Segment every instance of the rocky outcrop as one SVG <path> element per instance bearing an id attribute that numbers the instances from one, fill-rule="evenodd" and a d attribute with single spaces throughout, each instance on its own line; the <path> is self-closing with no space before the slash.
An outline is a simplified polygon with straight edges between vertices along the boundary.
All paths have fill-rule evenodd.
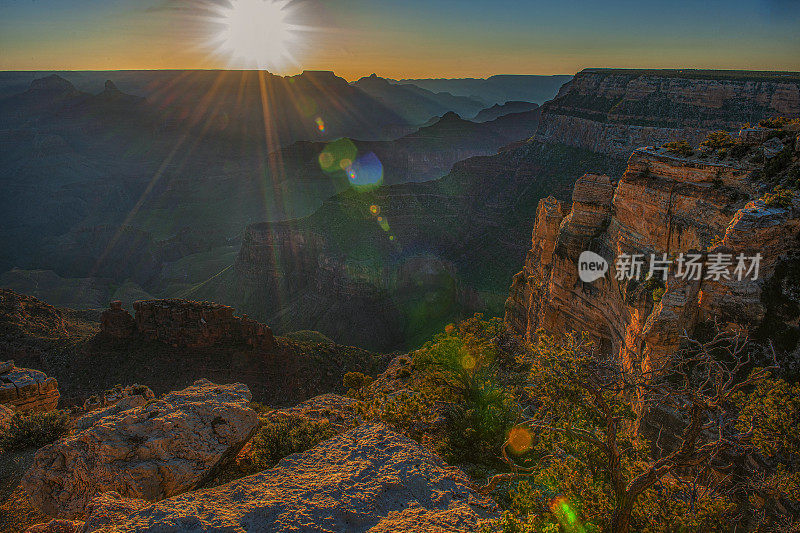
<path id="1" fill-rule="evenodd" d="M 497 517 L 496 506 L 491 500 L 473 491 L 468 477 L 456 468 L 451 467 L 416 443 L 379 425 L 368 424 L 335 437 L 304 453 L 288 456 L 272 469 L 213 489 L 186 494 L 145 507 L 141 501 L 124 500 L 110 494 L 94 501 L 85 527 L 87 532 L 130 532 L 148 529 L 178 532 L 213 530 L 287 532 L 291 531 L 368 532 L 470 532 L 479 530 L 482 520 Z"/>
<path id="2" fill-rule="evenodd" d="M 101 330 L 104 334 L 117 339 L 122 339 L 131 337 L 136 330 L 136 322 L 130 314 L 122 308 L 122 301 L 116 300 L 110 303 L 109 308 L 101 314 Z"/>
<path id="3" fill-rule="evenodd" d="M 747 122 L 756 123 L 762 119 L 775 116 L 797 117 L 800 113 L 800 79 L 749 72 L 609 70 L 603 69 L 588 69 L 579 73 L 561 89 L 556 98 L 544 105 L 536 139 L 546 142 L 557 142 L 625 158 L 634 148 L 645 145 L 660 145 L 667 142 L 684 139 L 696 144 L 710 131 L 719 129 L 736 130 Z"/>
<path id="4" fill-rule="evenodd" d="M 56 408 L 60 395 L 56 379 L 47 376 L 42 372 L 37 370 L 15 367 L 13 361 L 8 361 L 0 366 L 4 367 L 0 371 L 0 404 L 6 404 L 21 412 L 34 411 L 48 411 Z"/>
<path id="5" fill-rule="evenodd" d="M 243 384 L 217 385 L 206 380 L 200 380 L 186 389 L 168 394 L 161 399 L 122 411 L 111 409 L 92 425 L 39 450 L 30 469 L 23 478 L 22 485 L 32 504 L 47 514 L 68 517 L 82 514 L 92 497 L 107 491 L 115 491 L 128 497 L 155 501 L 182 493 L 199 485 L 223 461 L 233 457 L 257 426 L 258 416 L 249 406 L 250 390 Z"/>
<path id="6" fill-rule="evenodd" d="M 143 406 L 155 398 L 153 391 L 146 386 L 134 385 L 109 391 L 100 398 L 94 396 L 86 400 L 83 407 L 88 412 L 73 422 L 73 428 L 80 430 L 88 429 L 101 419 L 138 407 Z"/>
<path id="7" fill-rule="evenodd" d="M 618 184 L 606 176 L 587 174 L 576 182 L 571 208 L 550 197 L 540 202 L 532 243 L 523 270 L 515 276 L 506 306 L 506 321 L 515 331 L 532 339 L 538 327 L 558 336 L 571 331 L 586 332 L 600 350 L 616 354 L 631 369 L 658 369 L 664 357 L 678 349 L 683 333 L 691 334 L 699 324 L 715 321 L 723 326 L 742 328 L 752 332 L 761 326 L 772 305 L 764 290 L 781 265 L 789 263 L 800 248 L 800 202 L 797 198 L 776 202 L 763 199 L 756 177 L 757 167 L 747 162 L 713 157 L 680 157 L 662 149 L 637 149 L 629 159 L 627 170 Z M 578 261 L 584 250 L 596 253 L 610 265 L 606 275 L 590 283 L 581 280 Z M 688 260 L 691 254 L 698 254 L 702 272 L 699 276 L 686 276 L 678 270 L 681 259 Z M 618 258 L 638 256 L 642 258 L 641 274 L 629 280 Z M 653 269 L 654 279 L 647 281 L 651 258 L 666 259 L 670 270 L 662 282 L 662 270 Z M 744 266 L 749 269 L 756 254 L 761 254 L 757 279 L 754 272 L 736 275 L 740 255 L 745 259 Z M 711 275 L 714 262 L 727 261 L 725 277 Z M 783 287 L 790 293 L 796 289 Z"/>
<path id="8" fill-rule="evenodd" d="M 102 315 L 101 333 L 107 337 L 118 339 L 129 339 L 136 336 L 153 341 L 159 341 L 175 347 L 200 348 L 210 347 L 222 343 L 235 343 L 244 344 L 259 349 L 272 349 L 275 345 L 275 340 L 270 328 L 246 317 L 234 316 L 234 308 L 214 303 L 170 299 L 138 301 L 134 303 L 135 319 L 123 309 L 120 301 L 111 302 L 110 309 L 105 311 Z"/>
<path id="9" fill-rule="evenodd" d="M 64 317 L 61 311 L 50 305 L 34 297 L 17 293 L 9 289 L 0 289 L 0 335 L 6 338 L 11 338 L 26 335 L 36 335 L 49 337 L 66 333 Z"/>

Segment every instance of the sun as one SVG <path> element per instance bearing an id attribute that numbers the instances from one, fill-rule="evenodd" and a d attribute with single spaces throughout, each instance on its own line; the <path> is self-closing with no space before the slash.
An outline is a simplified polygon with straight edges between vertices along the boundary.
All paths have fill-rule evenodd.
<path id="1" fill-rule="evenodd" d="M 297 63 L 294 54 L 301 43 L 302 33 L 307 27 L 289 22 L 296 10 L 291 0 L 228 0 L 226 5 L 217 6 L 214 11 L 213 20 L 220 29 L 212 41 L 218 51 L 228 56 L 232 63 L 248 68 L 255 67 L 261 69 L 278 70 Z"/>

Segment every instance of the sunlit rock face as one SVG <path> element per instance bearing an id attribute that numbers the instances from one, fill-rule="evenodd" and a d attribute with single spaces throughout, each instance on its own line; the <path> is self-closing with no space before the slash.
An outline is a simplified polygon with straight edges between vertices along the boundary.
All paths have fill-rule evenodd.
<path id="1" fill-rule="evenodd" d="M 736 130 L 746 122 L 756 123 L 761 119 L 774 116 L 796 117 L 800 112 L 800 84 L 795 80 L 783 80 L 750 73 L 721 75 L 702 71 L 667 71 L 599 70 L 588 69 L 578 73 L 572 81 L 563 86 L 556 98 L 544 105 L 536 139 L 547 142 L 558 142 L 624 158 L 636 147 L 684 139 L 694 144 L 702 140 L 709 131 L 720 129 Z"/>
<path id="2" fill-rule="evenodd" d="M 60 396 L 57 380 L 37 370 L 16 367 L 13 361 L 0 362 L 0 405 L 4 404 L 13 411 L 26 412 L 40 412 L 52 410 L 57 407 Z"/>
<path id="3" fill-rule="evenodd" d="M 91 532 L 176 531 L 265 531 L 276 532 L 306 531 L 394 533 L 401 532 L 429 533 L 479 531 L 484 524 L 498 516 L 497 508 L 492 500 L 475 492 L 468 477 L 458 469 L 448 465 L 415 442 L 378 424 L 365 424 L 324 442 L 307 452 L 286 457 L 274 468 L 212 489 L 189 493 L 151 505 L 137 499 L 125 499 L 114 493 L 100 496 L 91 504 L 84 531 Z"/>
<path id="4" fill-rule="evenodd" d="M 606 176 L 587 174 L 576 182 L 571 209 L 551 197 L 540 201 L 531 247 L 522 271 L 515 276 L 506 306 L 506 322 L 519 333 L 531 339 L 539 327 L 556 336 L 572 331 L 586 332 L 600 350 L 618 355 L 630 369 L 658 369 L 664 357 L 677 349 L 684 333 L 692 334 L 698 325 L 716 320 L 723 326 L 742 327 L 752 332 L 763 325 L 769 304 L 764 290 L 791 291 L 784 271 L 800 248 L 800 203 L 796 198 L 786 207 L 767 206 L 751 177 L 752 167 L 727 160 L 680 158 L 660 149 L 636 149 L 621 180 L 616 184 Z M 734 260 L 740 254 L 750 257 L 761 254 L 759 279 L 706 279 L 706 269 L 698 281 L 677 276 L 675 260 L 681 253 L 701 253 L 707 266 L 712 253 L 732 254 Z M 579 278 L 578 256 L 587 249 L 601 256 L 611 265 L 607 275 L 587 284 Z M 641 280 L 617 280 L 616 259 L 624 254 L 642 254 L 645 258 Z M 647 283 L 645 279 L 652 254 L 661 259 L 663 253 L 674 261 L 664 284 Z"/>
<path id="5" fill-rule="evenodd" d="M 224 459 L 231 458 L 251 435 L 258 423 L 258 417 L 249 404 L 252 397 L 248 388 L 244 384 L 217 385 L 207 380 L 199 380 L 191 386 L 142 405 L 130 405 L 128 410 L 111 409 L 87 428 L 78 431 L 39 450 L 30 469 L 23 478 L 22 485 L 32 504 L 47 514 L 69 517 L 82 514 L 92 497 L 113 490 L 128 497 L 154 501 L 176 495 L 196 487 Z"/>

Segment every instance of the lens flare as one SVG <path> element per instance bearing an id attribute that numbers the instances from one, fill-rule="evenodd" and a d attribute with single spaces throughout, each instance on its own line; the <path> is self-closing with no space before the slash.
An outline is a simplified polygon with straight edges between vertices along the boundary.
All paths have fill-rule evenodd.
<path id="1" fill-rule="evenodd" d="M 362 156 L 359 156 L 347 169 L 348 175 L 353 186 L 359 189 L 370 189 L 381 185 L 383 181 L 383 167 L 381 161 L 374 153 L 370 152 Z"/>
<path id="2" fill-rule="evenodd" d="M 319 164 L 323 171 L 330 173 L 340 172 L 347 169 L 352 165 L 352 161 L 356 158 L 358 151 L 352 141 L 346 138 L 341 138 L 327 144 L 319 156 Z"/>
<path id="3" fill-rule="evenodd" d="M 324 133 L 326 128 L 325 129 L 325 124 L 322 118 L 318 117 L 317 117 L 315 121 L 317 126 L 317 128 L 320 133 Z"/>
<path id="4" fill-rule="evenodd" d="M 379 215 L 380 213 L 380 207 L 376 205 L 372 205 L 371 207 L 370 205 L 370 212 L 374 215 Z"/>
<path id="5" fill-rule="evenodd" d="M 578 519 L 577 513 L 572 508 L 566 498 L 559 496 L 552 501 L 550 506 L 551 510 L 564 530 L 571 533 L 585 533 L 585 529 Z"/>
<path id="6" fill-rule="evenodd" d="M 517 455 L 523 454 L 529 451 L 532 447 L 533 441 L 533 437 L 531 433 L 527 428 L 520 426 L 515 426 L 510 431 L 508 439 L 508 445 L 511 452 Z"/>
<path id="7" fill-rule="evenodd" d="M 476 366 L 476 362 L 475 358 L 468 354 L 463 357 L 461 361 L 462 367 L 466 370 L 474 370 Z"/>

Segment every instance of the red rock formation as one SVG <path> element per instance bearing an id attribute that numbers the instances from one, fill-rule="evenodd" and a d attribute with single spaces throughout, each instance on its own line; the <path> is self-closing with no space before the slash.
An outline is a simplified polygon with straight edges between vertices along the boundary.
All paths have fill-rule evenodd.
<path id="1" fill-rule="evenodd" d="M 761 297 L 764 285 L 788 256 L 800 251 L 800 202 L 796 198 L 787 206 L 768 205 L 761 198 L 751 177 L 755 167 L 747 163 L 674 156 L 662 149 L 638 149 L 631 156 L 625 174 L 615 188 L 609 177 L 587 174 L 577 181 L 570 210 L 551 197 L 541 201 L 533 234 L 533 244 L 522 271 L 514 278 L 506 308 L 506 321 L 513 329 L 531 339 L 538 327 L 556 335 L 569 331 L 586 332 L 601 350 L 617 354 L 630 368 L 657 369 L 664 356 L 677 350 L 683 332 L 691 333 L 697 324 L 717 319 L 726 325 L 754 329 L 765 317 L 766 306 Z M 759 279 L 705 279 L 714 254 L 731 254 L 731 275 L 739 253 L 749 258 L 761 253 Z M 580 281 L 577 258 L 587 249 L 603 257 L 611 266 L 606 276 L 591 283 Z M 616 259 L 624 254 L 642 254 L 645 260 L 640 281 L 617 279 Z M 687 280 L 677 275 L 676 262 L 678 256 L 699 251 L 705 268 L 700 280 Z M 665 285 L 660 287 L 644 280 L 652 254 L 673 260 Z"/>
<path id="2" fill-rule="evenodd" d="M 111 308 L 103 313 L 101 331 L 104 335 L 118 339 L 132 338 L 137 335 L 149 340 L 163 342 L 174 347 L 200 348 L 209 347 L 222 343 L 242 343 L 258 349 L 272 349 L 276 344 L 270 327 L 245 317 L 234 316 L 234 308 L 214 303 L 170 299 L 139 301 L 134 303 L 135 319 L 126 311 L 122 309 L 120 302 L 111 302 Z"/>
<path id="3" fill-rule="evenodd" d="M 1 365 L 5 368 L 0 371 L 0 404 L 6 404 L 21 412 L 32 411 L 48 411 L 56 408 L 60 395 L 57 382 L 54 378 L 48 377 L 41 371 L 15 367 L 12 361 Z"/>
<path id="4" fill-rule="evenodd" d="M 103 312 L 101 316 L 101 329 L 103 333 L 112 337 L 120 339 L 129 337 L 136 331 L 136 322 L 130 314 L 122 308 L 122 301 L 111 301 L 109 309 Z"/>

